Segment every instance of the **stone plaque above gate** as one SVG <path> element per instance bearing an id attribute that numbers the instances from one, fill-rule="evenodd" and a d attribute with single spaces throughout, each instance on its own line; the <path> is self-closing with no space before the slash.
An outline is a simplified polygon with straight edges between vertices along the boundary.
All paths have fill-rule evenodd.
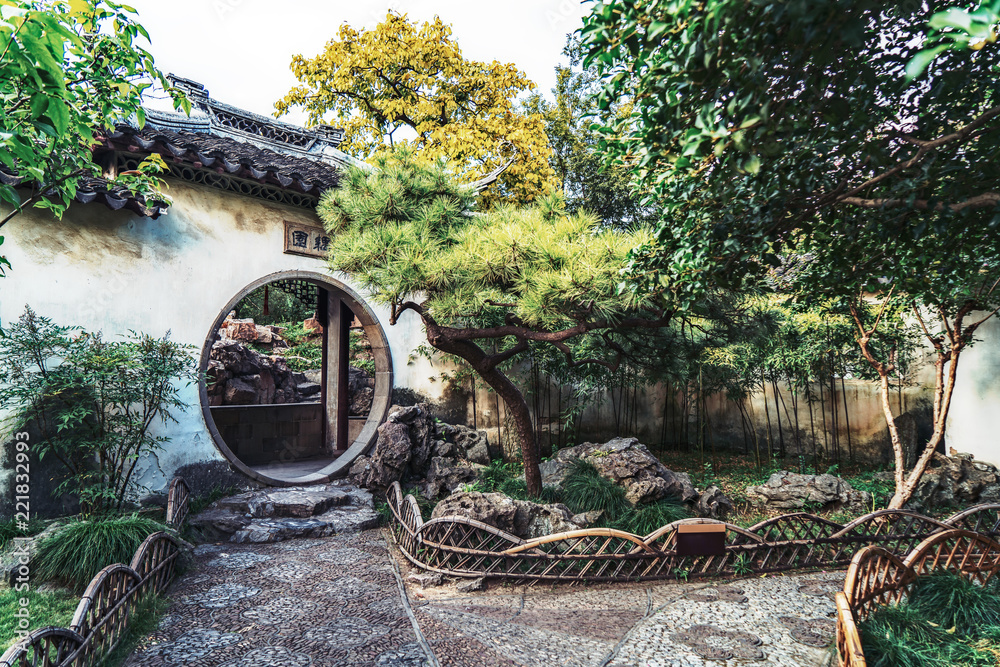
<path id="1" fill-rule="evenodd" d="M 330 239 L 326 231 L 322 228 L 294 222 L 284 221 L 284 253 L 301 255 L 319 258 L 325 258 L 329 249 Z"/>

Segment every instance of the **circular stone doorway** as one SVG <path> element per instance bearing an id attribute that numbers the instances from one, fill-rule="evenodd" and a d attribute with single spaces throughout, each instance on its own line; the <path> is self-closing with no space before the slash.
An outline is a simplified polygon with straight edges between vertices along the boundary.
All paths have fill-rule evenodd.
<path id="1" fill-rule="evenodd" d="M 367 451 L 377 438 L 377 428 L 384 420 L 390 406 L 393 387 L 391 355 L 385 333 L 374 312 L 349 286 L 327 275 L 305 271 L 286 271 L 267 275 L 247 285 L 227 303 L 211 326 L 202 349 L 200 367 L 202 378 L 199 384 L 199 395 L 204 418 L 215 445 L 232 466 L 249 477 L 268 486 L 290 486 L 323 483 L 345 475 L 355 459 Z M 248 465 L 226 441 L 213 414 L 206 377 L 213 347 L 220 338 L 220 329 L 228 316 L 245 297 L 264 286 L 283 281 L 293 281 L 314 285 L 333 313 L 337 303 L 342 304 L 342 317 L 351 315 L 359 322 L 370 345 L 374 366 L 374 387 L 371 407 L 360 431 L 348 446 L 336 452 L 336 456 L 317 469 L 303 473 L 300 467 L 286 460 L 288 473 L 282 473 L 282 462 L 260 468 Z M 325 427 L 322 446 L 329 447 L 331 440 L 343 441 L 343 436 L 347 431 L 346 401 L 342 399 L 337 412 L 340 428 L 330 427 L 330 438 Z M 323 395 L 337 387 L 339 395 L 344 396 L 345 379 L 349 370 L 343 363 L 338 377 L 326 376 Z M 323 405 L 325 423 L 334 423 L 325 415 L 333 413 L 332 400 Z M 324 361 L 329 352 L 324 335 Z"/>

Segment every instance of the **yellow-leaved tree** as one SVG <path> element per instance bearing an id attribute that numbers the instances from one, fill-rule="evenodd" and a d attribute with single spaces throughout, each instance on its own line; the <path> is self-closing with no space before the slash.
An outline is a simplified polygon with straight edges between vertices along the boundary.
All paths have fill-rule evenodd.
<path id="1" fill-rule="evenodd" d="M 336 124 L 345 130 L 344 150 L 366 160 L 403 143 L 413 146 L 422 162 L 446 158 L 462 182 L 474 182 L 506 163 L 514 149 L 518 157 L 482 198 L 481 205 L 489 208 L 500 202 L 522 204 L 554 190 L 556 177 L 548 161 L 551 153 L 542 116 L 518 111 L 517 95 L 536 87 L 514 64 L 465 60 L 450 28 L 437 17 L 420 25 L 409 21 L 406 15 L 389 11 L 384 21 L 371 30 L 357 30 L 345 23 L 321 53 L 312 58 L 295 55 L 290 68 L 300 83 L 275 105 L 278 117 L 299 106 L 307 111 L 309 124 Z"/>

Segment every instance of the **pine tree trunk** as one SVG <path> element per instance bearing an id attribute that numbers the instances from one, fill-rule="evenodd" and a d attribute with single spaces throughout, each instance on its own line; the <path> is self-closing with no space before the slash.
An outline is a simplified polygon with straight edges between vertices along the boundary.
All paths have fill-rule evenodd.
<path id="1" fill-rule="evenodd" d="M 490 355 L 474 342 L 460 337 L 461 333 L 456 330 L 438 326 L 427 318 L 423 317 L 428 341 L 435 349 L 463 358 L 497 394 L 498 399 L 502 399 L 507 412 L 512 417 L 522 456 L 528 494 L 535 497 L 540 497 L 542 490 L 536 435 L 529 406 L 523 393 L 498 367 L 501 355 Z"/>

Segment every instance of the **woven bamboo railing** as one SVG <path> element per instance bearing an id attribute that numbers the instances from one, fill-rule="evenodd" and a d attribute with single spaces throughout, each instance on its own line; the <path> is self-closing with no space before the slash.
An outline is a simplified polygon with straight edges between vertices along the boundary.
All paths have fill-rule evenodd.
<path id="1" fill-rule="evenodd" d="M 840 666 L 845 667 L 866 667 L 866 662 L 857 625 L 880 605 L 897 603 L 907 597 L 915 580 L 922 575 L 937 571 L 950 571 L 983 584 L 1000 571 L 1000 543 L 983 534 L 962 528 L 955 528 L 934 534 L 923 541 L 902 559 L 882 548 L 874 546 L 864 548 L 855 555 L 848 570 L 843 591 L 836 593 L 837 619 L 837 643 Z M 971 525 L 959 519 L 956 524 Z M 974 515 L 964 512 L 957 517 Z M 975 523 L 979 528 L 989 524 Z"/>
<path id="2" fill-rule="evenodd" d="M 940 521 L 909 511 L 884 509 L 843 525 L 810 514 L 796 513 L 773 518 L 746 529 L 728 523 L 704 519 L 689 519 L 669 524 L 644 537 L 605 528 L 571 531 L 526 541 L 489 525 L 463 517 L 443 517 L 424 522 L 413 495 L 404 495 L 398 483 L 394 483 L 386 495 L 394 519 L 390 528 L 403 554 L 419 568 L 464 577 L 495 577 L 519 580 L 608 581 L 631 581 L 779 572 L 800 568 L 845 565 L 864 547 L 876 543 L 891 554 L 906 554 L 928 537 L 956 526 L 976 529 L 997 537 L 1000 526 L 1000 505 L 981 505 Z M 716 555 L 678 555 L 676 546 L 679 526 L 694 523 L 713 523 L 725 526 L 726 542 L 724 553 Z"/>
<path id="3" fill-rule="evenodd" d="M 146 538 L 135 553 L 130 564 L 115 564 L 107 566 L 94 577 L 83 594 L 69 628 L 47 627 L 36 630 L 13 645 L 0 658 L 0 667 L 83 667 L 97 664 L 118 645 L 136 608 L 147 596 L 162 594 L 174 579 L 183 542 L 169 533 L 157 532 Z M 170 504 L 168 500 L 168 523 L 179 528 L 187 514 L 189 491 L 187 485 L 175 479 L 170 488 L 169 499 L 175 499 L 174 518 L 180 523 L 170 523 Z"/>
<path id="4" fill-rule="evenodd" d="M 190 489 L 186 482 L 181 477 L 175 477 L 171 482 L 169 486 L 165 521 L 168 526 L 178 528 L 182 526 L 187 517 L 190 506 Z"/>

